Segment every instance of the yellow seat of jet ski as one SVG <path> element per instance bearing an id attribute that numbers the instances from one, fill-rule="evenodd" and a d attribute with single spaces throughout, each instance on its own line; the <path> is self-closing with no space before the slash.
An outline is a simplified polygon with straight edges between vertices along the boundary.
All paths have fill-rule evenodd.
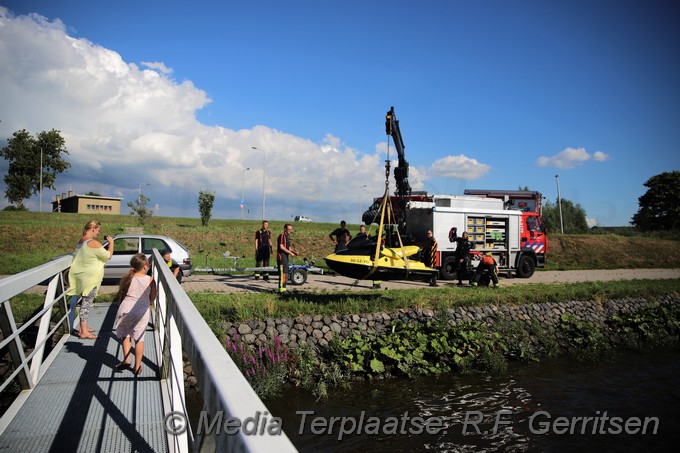
<path id="1" fill-rule="evenodd" d="M 408 257 L 413 255 L 417 253 L 420 247 L 413 245 L 409 245 L 402 248 L 385 248 L 381 250 L 381 255 L 391 258 L 399 258 Z"/>

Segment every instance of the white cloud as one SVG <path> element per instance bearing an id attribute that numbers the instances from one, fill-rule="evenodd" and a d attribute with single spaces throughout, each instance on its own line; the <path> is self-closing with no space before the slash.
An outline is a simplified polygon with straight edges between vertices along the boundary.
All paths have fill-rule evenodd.
<path id="1" fill-rule="evenodd" d="M 461 154 L 456 156 L 449 156 L 436 160 L 430 167 L 429 172 L 434 175 L 449 178 L 469 180 L 473 180 L 481 178 L 491 170 L 491 166 L 481 163 L 475 159 Z"/>
<path id="2" fill-rule="evenodd" d="M 149 68 L 149 69 L 153 69 L 161 73 L 162 74 L 169 74 L 173 73 L 173 69 L 172 68 L 168 68 L 164 63 L 160 62 L 142 62 L 142 65 Z"/>
<path id="3" fill-rule="evenodd" d="M 609 159 L 609 155 L 606 154 L 600 151 L 596 151 L 593 155 L 593 159 L 596 161 L 605 161 Z"/>
<path id="4" fill-rule="evenodd" d="M 573 148 L 569 147 L 555 155 L 550 157 L 542 156 L 537 159 L 536 164 L 542 167 L 554 167 L 562 169 L 570 169 L 582 164 L 591 159 L 598 161 L 605 161 L 609 159 L 608 155 L 600 151 L 595 152 L 593 155 L 589 154 L 584 148 Z"/>
<path id="5" fill-rule="evenodd" d="M 341 207 L 360 203 L 351 188 L 366 186 L 380 190 L 383 186 L 382 157 L 379 146 L 371 153 L 363 153 L 344 144 L 341 139 L 329 133 L 318 143 L 264 126 L 239 130 L 201 124 L 196 120 L 196 112 L 211 102 L 206 93 L 188 81 L 179 83 L 168 77 L 173 71 L 162 62 L 127 63 L 118 53 L 85 40 L 69 36 L 63 23 L 35 15 L 14 17 L 0 6 L 0 61 L 4 62 L 0 75 L 0 137 L 9 137 L 14 131 L 24 128 L 33 133 L 54 128 L 60 131 L 66 140 L 71 169 L 57 178 L 57 193 L 65 192 L 63 185 L 79 193 L 90 191 L 133 199 L 141 182 L 149 182 L 152 186 L 144 191 L 160 202 L 162 215 L 168 215 L 167 205 L 179 206 L 173 215 L 197 216 L 197 196 L 200 189 L 213 190 L 221 200 L 240 199 L 243 189 L 251 200 L 261 193 L 264 161 L 266 165 L 266 197 L 271 204 L 298 203 L 292 209 L 310 206 L 310 201 L 320 205 Z"/>

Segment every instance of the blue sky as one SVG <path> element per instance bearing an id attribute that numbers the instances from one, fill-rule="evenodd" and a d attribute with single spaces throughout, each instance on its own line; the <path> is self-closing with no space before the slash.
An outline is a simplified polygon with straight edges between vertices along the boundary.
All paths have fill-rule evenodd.
<path id="1" fill-rule="evenodd" d="M 23 128 L 33 133 L 56 128 L 65 136 L 72 169 L 57 178 L 57 190 L 43 191 L 43 211 L 57 194 L 71 190 L 135 199 L 141 185 L 160 216 L 198 217 L 198 190 L 215 191 L 214 218 L 241 218 L 240 199 L 245 197 L 245 216 L 259 220 L 262 214 L 262 187 L 265 183 L 265 217 L 283 221 L 300 214 L 322 221 L 358 223 L 361 212 L 384 188 L 384 162 L 388 145 L 383 116 L 394 105 L 404 139 L 413 189 L 460 195 L 465 188 L 510 189 L 527 186 L 555 202 L 558 174 L 562 197 L 583 205 L 590 222 L 605 226 L 628 225 L 650 176 L 680 169 L 680 34 L 678 9 L 673 1 L 581 0 L 559 2 L 531 0 L 367 1 L 205 1 L 197 2 L 0 0 L 0 140 Z M 37 194 L 27 204 L 33 211 L 40 207 Z M 0 171 L 6 174 L 7 164 L 0 161 Z M 390 141 L 390 158 L 396 157 Z"/>

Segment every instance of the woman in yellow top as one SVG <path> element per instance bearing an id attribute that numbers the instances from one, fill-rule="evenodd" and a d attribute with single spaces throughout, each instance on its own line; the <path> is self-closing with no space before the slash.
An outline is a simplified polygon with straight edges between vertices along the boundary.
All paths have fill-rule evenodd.
<path id="1" fill-rule="evenodd" d="M 89 328 L 87 323 L 90 309 L 103 279 L 104 266 L 111 257 L 114 249 L 113 240 L 109 235 L 104 238 L 108 241 L 108 249 L 104 249 L 102 245 L 96 238 L 100 231 L 100 222 L 92 220 L 87 223 L 83 229 L 83 234 L 76 246 L 76 252 L 69 273 L 69 283 L 70 287 L 67 296 L 82 296 L 82 300 L 80 312 L 80 330 L 79 335 L 81 339 L 94 339 L 98 337 L 93 334 L 94 330 Z"/>

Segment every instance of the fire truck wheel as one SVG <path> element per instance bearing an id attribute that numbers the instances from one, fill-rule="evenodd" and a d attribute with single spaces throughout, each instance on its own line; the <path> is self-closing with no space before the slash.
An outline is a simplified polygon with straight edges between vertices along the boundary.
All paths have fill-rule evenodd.
<path id="1" fill-rule="evenodd" d="M 525 255 L 520 257 L 517 268 L 516 275 L 521 278 L 530 278 L 533 274 L 535 270 L 535 261 L 529 256 Z"/>
<path id="2" fill-rule="evenodd" d="M 454 256 L 449 256 L 444 259 L 443 265 L 441 267 L 440 271 L 442 279 L 447 280 L 452 280 L 456 278 L 457 274 L 456 261 Z"/>
<path id="3" fill-rule="evenodd" d="M 290 282 L 295 285 L 301 285 L 305 283 L 307 279 L 307 273 L 305 269 L 303 269 L 297 268 L 299 269 L 295 269 L 290 272 Z"/>

